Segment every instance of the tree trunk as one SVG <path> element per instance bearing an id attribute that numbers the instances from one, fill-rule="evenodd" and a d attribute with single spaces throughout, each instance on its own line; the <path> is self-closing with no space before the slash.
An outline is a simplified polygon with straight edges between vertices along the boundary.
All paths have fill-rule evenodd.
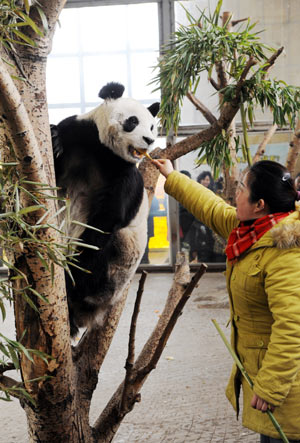
<path id="1" fill-rule="evenodd" d="M 238 170 L 237 156 L 235 146 L 236 129 L 235 118 L 233 118 L 227 130 L 228 144 L 232 164 L 229 168 L 224 165 L 223 169 L 224 173 L 224 184 L 225 182 L 224 196 L 226 200 L 229 203 L 233 205 L 235 204 L 235 192 L 237 184 L 239 171 Z M 223 62 L 217 65 L 218 81 L 219 79 L 218 85 L 219 89 L 222 89 L 228 85 L 228 75 L 226 71 L 226 67 Z M 230 32 L 232 28 L 232 23 L 233 13 L 228 11 L 224 11 L 222 18 L 222 24 L 224 27 L 227 22 L 226 29 Z M 223 99 L 223 95 L 219 92 L 219 102 L 221 103 Z"/>
<path id="2" fill-rule="evenodd" d="M 300 151 L 300 118 L 299 116 L 297 123 L 293 137 L 291 142 L 290 143 L 290 149 L 289 149 L 287 158 L 286 162 L 286 166 L 292 175 L 293 176 L 295 175 L 295 171 L 296 165 Z"/>

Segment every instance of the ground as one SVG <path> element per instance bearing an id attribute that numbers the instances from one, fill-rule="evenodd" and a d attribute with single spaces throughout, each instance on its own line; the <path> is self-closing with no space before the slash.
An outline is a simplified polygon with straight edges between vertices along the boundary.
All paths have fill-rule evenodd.
<path id="1" fill-rule="evenodd" d="M 230 331 L 225 327 L 229 316 L 224 277 L 223 273 L 207 273 L 200 281 L 177 323 L 157 367 L 149 376 L 141 392 L 142 398 L 131 413 L 126 416 L 115 437 L 114 443 L 159 443 L 163 442 L 178 443 L 198 442 L 205 443 L 257 443 L 260 439 L 253 432 L 242 427 L 241 422 L 236 420 L 235 414 L 227 400 L 224 393 L 232 362 L 231 357 L 211 321 L 214 317 L 228 336 Z M 125 310 L 122 315 L 119 326 L 100 374 L 99 382 L 93 399 L 90 422 L 94 421 L 124 377 L 124 366 L 126 358 L 129 325 L 140 274 L 137 274 L 132 285 Z M 172 282 L 172 274 L 164 273 L 152 273 L 147 276 L 140 315 L 138 320 L 136 349 L 137 355 L 150 334 L 163 307 L 165 299 Z M 16 400 L 10 403 L 0 402 L 1 429 L 0 443 L 27 443 L 26 421 L 24 413 Z M 12 335 L 13 322 L 2 332 Z"/>

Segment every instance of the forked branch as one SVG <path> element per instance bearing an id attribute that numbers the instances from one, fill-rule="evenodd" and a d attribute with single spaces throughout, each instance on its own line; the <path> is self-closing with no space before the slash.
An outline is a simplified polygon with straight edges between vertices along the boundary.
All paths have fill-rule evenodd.
<path id="1" fill-rule="evenodd" d="M 164 310 L 151 336 L 148 340 L 133 366 L 131 374 L 131 381 L 127 389 L 126 410 L 121 409 L 121 402 L 124 390 L 124 381 L 119 387 L 96 422 L 94 428 L 97 435 L 97 441 L 106 442 L 111 441 L 122 421 L 126 413 L 131 410 L 139 399 L 139 392 L 149 373 L 155 367 L 160 356 L 167 342 L 169 336 L 191 292 L 206 269 L 205 264 L 198 272 L 192 281 L 190 281 L 189 267 L 186 259 L 180 252 L 179 259 L 183 262 L 177 266 L 172 287 L 169 293 Z"/>

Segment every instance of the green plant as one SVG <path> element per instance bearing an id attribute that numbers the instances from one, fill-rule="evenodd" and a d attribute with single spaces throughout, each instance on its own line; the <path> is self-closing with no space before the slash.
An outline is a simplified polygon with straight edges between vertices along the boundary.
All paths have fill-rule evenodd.
<path id="1" fill-rule="evenodd" d="M 244 137 L 241 146 L 238 139 L 235 140 L 236 151 L 241 148 L 245 161 L 251 162 L 247 140 L 247 130 L 254 122 L 254 109 L 259 106 L 262 110 L 271 109 L 273 117 L 273 122 L 281 126 L 289 124 L 294 129 L 296 116 L 300 108 L 300 88 L 288 85 L 281 80 L 265 78 L 271 62 L 270 54 L 275 50 L 260 41 L 260 32 L 254 32 L 255 23 L 251 23 L 250 20 L 240 25 L 238 30 L 234 32 L 228 29 L 228 21 L 222 25 L 218 25 L 223 0 L 219 0 L 215 12 L 207 14 L 199 9 L 199 18 L 195 18 L 185 9 L 189 25 L 180 25 L 169 43 L 164 49 L 156 68 L 158 72 L 151 84 L 157 84 L 157 91 L 161 86 L 162 94 L 160 114 L 161 123 L 168 133 L 171 128 L 177 133 L 180 120 L 183 100 L 189 91 L 195 94 L 202 74 L 211 82 L 215 71 L 222 63 L 228 80 L 226 85 L 218 89 L 218 93 L 221 98 L 220 103 L 220 109 L 230 102 L 237 101 L 240 107 L 242 120 Z M 230 167 L 231 159 L 228 148 L 228 135 L 224 131 L 211 140 L 202 144 L 199 150 L 198 164 L 206 160 L 216 175 L 224 164 Z M 245 80 L 237 98 L 237 85 L 244 73 L 249 60 L 254 60 L 256 67 L 251 69 L 249 78 Z"/>

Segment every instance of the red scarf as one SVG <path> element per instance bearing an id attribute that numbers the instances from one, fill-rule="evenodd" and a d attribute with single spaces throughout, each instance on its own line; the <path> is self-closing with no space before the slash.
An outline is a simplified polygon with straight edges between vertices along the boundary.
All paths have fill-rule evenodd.
<path id="1" fill-rule="evenodd" d="M 292 211 L 288 212 L 284 212 L 269 214 L 256 220 L 250 225 L 244 222 L 240 222 L 239 226 L 232 231 L 228 239 L 227 245 L 225 250 L 228 260 L 231 261 L 238 258 L 241 254 L 247 250 L 255 243 L 269 230 L 275 225 L 282 219 L 290 214 Z"/>

